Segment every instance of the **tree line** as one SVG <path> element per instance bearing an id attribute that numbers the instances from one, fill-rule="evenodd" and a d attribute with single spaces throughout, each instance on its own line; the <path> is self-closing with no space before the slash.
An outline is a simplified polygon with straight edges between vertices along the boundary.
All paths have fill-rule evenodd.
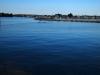
<path id="1" fill-rule="evenodd" d="M 13 14 L 11 13 L 0 13 L 0 17 L 13 17 Z"/>

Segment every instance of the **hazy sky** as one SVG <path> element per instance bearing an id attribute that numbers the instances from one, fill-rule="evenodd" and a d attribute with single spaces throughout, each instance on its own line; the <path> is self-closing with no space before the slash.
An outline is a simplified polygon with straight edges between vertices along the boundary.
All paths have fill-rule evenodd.
<path id="1" fill-rule="evenodd" d="M 76 15 L 86 15 L 84 14 L 89 15 L 100 15 L 100 0 L 0 0 L 0 12 L 4 12 L 17 13 L 33 14 L 54 14 L 56 13 L 67 14 L 71 12 Z"/>

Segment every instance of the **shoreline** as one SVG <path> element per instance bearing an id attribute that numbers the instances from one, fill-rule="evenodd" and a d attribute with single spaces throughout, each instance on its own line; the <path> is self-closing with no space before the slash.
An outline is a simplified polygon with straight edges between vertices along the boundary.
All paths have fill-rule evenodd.
<path id="1" fill-rule="evenodd" d="M 34 18 L 35 20 L 44 21 L 58 21 L 71 22 L 83 22 L 96 23 L 100 23 L 100 19 L 45 19 L 41 18 L 43 19 L 38 18 Z"/>
<path id="2" fill-rule="evenodd" d="M 33 18 L 34 20 L 45 21 L 58 21 L 71 22 L 81 22 L 94 23 L 100 23 L 100 19 L 76 19 L 78 18 L 74 19 L 73 18 L 63 19 L 56 19 L 44 18 L 40 18 L 28 17 L 24 17 L 27 18 Z M 11 18 L 15 17 L 17 16 L 14 16 Z"/>

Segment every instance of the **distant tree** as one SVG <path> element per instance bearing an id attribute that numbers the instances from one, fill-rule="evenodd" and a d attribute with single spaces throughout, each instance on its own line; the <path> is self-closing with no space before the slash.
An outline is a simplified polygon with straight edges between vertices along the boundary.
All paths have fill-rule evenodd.
<path id="1" fill-rule="evenodd" d="M 11 13 L 0 13 L 0 17 L 12 17 L 14 15 Z"/>
<path id="2" fill-rule="evenodd" d="M 71 13 L 67 15 L 69 16 L 67 17 L 72 18 L 73 16 L 73 14 Z"/>
<path id="3" fill-rule="evenodd" d="M 13 14 L 11 13 L 8 15 L 11 17 L 13 17 Z"/>
<path id="4" fill-rule="evenodd" d="M 55 14 L 55 16 L 60 17 L 62 17 L 62 14 Z"/>

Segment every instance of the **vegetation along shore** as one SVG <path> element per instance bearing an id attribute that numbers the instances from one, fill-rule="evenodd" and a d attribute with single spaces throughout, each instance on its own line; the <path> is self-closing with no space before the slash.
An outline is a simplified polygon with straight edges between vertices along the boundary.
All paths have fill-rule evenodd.
<path id="1" fill-rule="evenodd" d="M 79 15 L 74 15 L 71 13 L 70 13 L 67 15 L 58 14 L 52 15 L 40 15 L 26 14 L 19 14 L 5 13 L 0 13 L 0 17 L 30 17 L 36 19 L 34 20 L 45 21 L 64 21 L 77 22 L 91 22 L 100 23 L 100 16 L 95 16 L 97 15 L 91 16 L 87 15 L 77 16 Z"/>

